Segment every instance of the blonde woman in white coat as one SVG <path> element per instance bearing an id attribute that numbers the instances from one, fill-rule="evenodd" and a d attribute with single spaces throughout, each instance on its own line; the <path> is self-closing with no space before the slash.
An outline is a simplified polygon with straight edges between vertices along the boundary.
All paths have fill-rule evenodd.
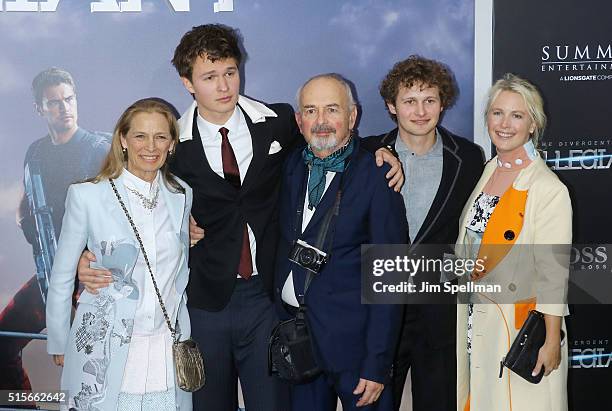
<path id="1" fill-rule="evenodd" d="M 561 330 L 566 328 L 562 317 L 568 314 L 565 298 L 568 273 L 569 253 L 554 254 L 557 247 L 568 251 L 572 238 L 572 210 L 567 188 L 546 165 L 535 148 L 546 122 L 541 95 L 530 82 L 508 73 L 491 87 L 486 112 L 487 129 L 498 155 L 488 162 L 481 178 L 465 206 L 461 217 L 456 252 L 461 257 L 480 258 L 484 263 L 484 269 L 473 272 L 470 279 L 475 283 L 500 285 L 502 293 L 472 293 L 470 303 L 458 306 L 457 339 L 457 411 L 562 411 L 567 409 L 567 346 L 561 339 Z M 540 384 L 533 384 L 500 365 L 531 309 L 536 309 L 544 314 L 546 329 L 546 340 L 538 355 L 538 360 L 532 374 L 537 376 L 543 368 L 544 376 Z"/>
<path id="2" fill-rule="evenodd" d="M 80 410 L 127 410 L 148 408 L 154 410 L 191 410 L 191 393 L 182 391 L 175 382 L 172 354 L 172 337 L 136 235 L 117 197 L 119 195 L 139 233 L 170 321 L 181 341 L 191 336 L 185 292 L 189 272 L 187 262 L 189 242 L 188 229 L 192 196 L 190 188 L 167 171 L 167 158 L 177 143 L 178 135 L 176 120 L 166 105 L 154 99 L 145 99 L 135 103 L 124 112 L 116 125 L 110 152 L 100 173 L 92 181 L 69 186 L 66 208 L 48 295 L 46 316 L 48 335 L 47 349 L 56 364 L 63 366 L 60 389 L 68 391 L 68 407 Z M 74 321 L 70 327 L 71 299 L 79 257 L 86 246 L 95 253 L 98 265 L 108 269 L 114 281 L 95 295 L 83 290 L 79 299 Z"/>

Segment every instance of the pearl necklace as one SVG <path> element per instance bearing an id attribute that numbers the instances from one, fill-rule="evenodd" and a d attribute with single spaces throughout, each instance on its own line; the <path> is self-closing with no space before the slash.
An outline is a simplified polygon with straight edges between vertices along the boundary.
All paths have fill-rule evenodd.
<path id="1" fill-rule="evenodd" d="M 155 193 L 151 199 L 148 198 L 135 189 L 126 186 L 126 189 L 133 193 L 135 195 L 140 199 L 142 204 L 145 209 L 152 210 L 156 207 L 158 203 L 159 193 L 159 186 L 156 187 L 156 189 Z"/>
<path id="2" fill-rule="evenodd" d="M 498 166 L 498 167 L 503 168 L 510 169 L 513 167 L 511 163 L 509 162 L 503 162 L 498 158 L 497 162 Z M 518 158 L 514 160 L 514 164 L 517 166 L 521 166 L 523 164 L 523 160 L 520 158 Z"/>
<path id="3" fill-rule="evenodd" d="M 508 170 L 520 168 L 526 163 L 528 164 L 529 162 L 534 160 L 537 156 L 537 152 L 533 144 L 532 140 L 528 140 L 523 146 L 518 149 L 513 150 L 512 152 L 505 156 L 504 155 L 505 159 L 501 158 L 501 156 L 498 156 L 497 161 L 497 167 Z M 517 157 L 513 159 L 512 157 Z"/>

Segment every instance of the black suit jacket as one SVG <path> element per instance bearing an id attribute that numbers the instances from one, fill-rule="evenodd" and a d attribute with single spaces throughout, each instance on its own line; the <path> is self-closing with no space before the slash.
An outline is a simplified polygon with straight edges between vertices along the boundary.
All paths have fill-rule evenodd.
<path id="1" fill-rule="evenodd" d="M 237 189 L 213 171 L 205 155 L 199 133 L 195 115 L 193 125 L 193 139 L 178 144 L 171 170 L 193 188 L 193 201 L 192 214 L 199 226 L 205 228 L 205 237 L 190 249 L 190 281 L 187 289 L 189 306 L 211 311 L 221 310 L 228 302 L 235 286 L 245 223 L 249 224 L 255 236 L 257 246 L 256 263 L 258 273 L 271 298 L 275 255 L 278 238 L 278 199 L 282 164 L 286 156 L 295 145 L 303 141 L 296 123 L 293 110 L 289 104 L 271 104 L 270 107 L 278 117 L 267 117 L 264 122 L 253 123 L 243 111 L 252 138 L 253 157 L 241 187 Z M 277 153 L 269 154 L 270 144 L 276 140 L 283 148 Z"/>
<path id="2" fill-rule="evenodd" d="M 441 180 L 432 204 L 422 225 L 414 240 L 414 244 L 430 244 L 447 245 L 454 244 L 458 236 L 459 220 L 462 210 L 468 198 L 481 175 L 484 167 L 484 158 L 482 150 L 479 146 L 461 137 L 455 135 L 438 125 L 438 130 L 442 138 L 443 148 L 443 167 Z M 456 313 L 455 304 L 443 305 L 412 305 L 407 309 L 418 310 L 419 328 L 424 329 L 427 334 L 427 338 L 431 346 L 441 346 L 455 341 L 456 335 Z M 371 148 L 383 146 L 394 146 L 398 135 L 398 128 L 382 135 L 366 138 L 364 144 Z M 448 252 L 453 252 L 449 247 Z"/>

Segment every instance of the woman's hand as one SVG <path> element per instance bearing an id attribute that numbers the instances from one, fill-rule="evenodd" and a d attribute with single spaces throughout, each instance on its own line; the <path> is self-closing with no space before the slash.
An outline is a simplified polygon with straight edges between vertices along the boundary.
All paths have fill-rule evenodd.
<path id="1" fill-rule="evenodd" d="M 64 366 L 64 355 L 54 355 L 56 354 L 52 355 L 53 359 L 53 362 L 58 366 Z"/>
<path id="2" fill-rule="evenodd" d="M 532 376 L 536 376 L 540 373 L 542 366 L 545 369 L 544 376 L 548 376 L 552 371 L 558 369 L 561 360 L 561 356 L 560 341 L 555 342 L 557 343 L 547 341 L 540 349 L 538 355 L 538 359 L 535 367 L 532 373 Z"/>
<path id="3" fill-rule="evenodd" d="M 544 345 L 540 348 L 536 365 L 532 373 L 532 377 L 538 375 L 541 371 L 543 366 L 545 370 L 544 375 L 547 376 L 554 370 L 558 369 L 561 359 L 561 317 L 553 315 L 544 314 L 544 318 L 546 327 L 546 339 Z"/>

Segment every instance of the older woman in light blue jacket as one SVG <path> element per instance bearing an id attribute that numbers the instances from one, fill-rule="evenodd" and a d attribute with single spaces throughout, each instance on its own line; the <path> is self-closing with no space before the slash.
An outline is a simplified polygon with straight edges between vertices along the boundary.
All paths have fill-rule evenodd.
<path id="1" fill-rule="evenodd" d="M 185 290 L 188 280 L 189 215 L 192 201 L 191 188 L 167 171 L 167 160 L 178 140 L 178 130 L 174 117 L 166 105 L 154 99 L 145 99 L 135 103 L 123 113 L 116 126 L 110 152 L 99 175 L 88 182 L 72 185 L 68 191 L 65 213 L 48 294 L 47 309 L 48 350 L 57 365 L 63 365 L 61 388 L 68 391 L 68 406 L 81 410 L 124 410 L 146 407 L 156 410 L 191 410 L 191 394 L 180 390 L 175 382 L 172 354 L 172 337 L 159 301 L 160 296 L 171 324 L 181 341 L 191 336 Z M 71 302 L 78 259 L 85 247 L 95 253 L 98 267 L 109 270 L 113 278 L 113 283 L 95 295 L 83 290 L 79 299 L 74 321 L 70 327 Z M 150 272 L 133 229 L 125 211 L 137 228 L 150 264 Z M 158 294 L 153 284 L 152 275 L 157 284 Z"/>

